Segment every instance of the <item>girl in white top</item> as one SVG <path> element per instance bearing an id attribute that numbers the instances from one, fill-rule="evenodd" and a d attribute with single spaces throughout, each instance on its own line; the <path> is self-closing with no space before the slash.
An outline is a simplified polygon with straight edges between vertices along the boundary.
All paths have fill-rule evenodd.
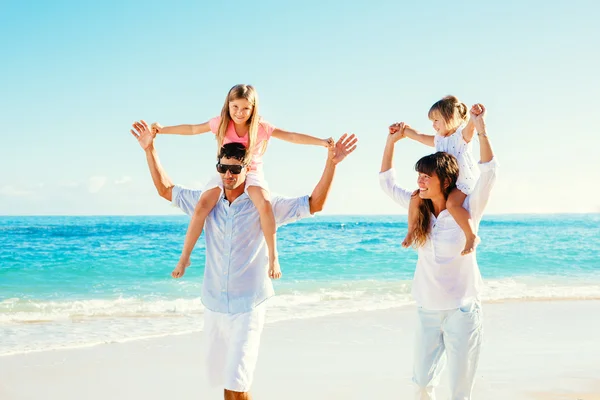
<path id="1" fill-rule="evenodd" d="M 465 246 L 460 254 L 465 255 L 473 252 L 480 239 L 475 235 L 472 221 L 468 212 L 462 206 L 465 199 L 472 191 L 477 181 L 478 173 L 472 151 L 472 140 L 474 132 L 473 122 L 468 117 L 467 106 L 453 96 L 446 96 L 431 106 L 428 116 L 432 123 L 437 135 L 428 135 L 420 133 L 405 124 L 404 135 L 407 137 L 455 156 L 459 166 L 459 175 L 456 187 L 449 195 L 447 209 L 466 235 Z M 418 232 L 417 213 L 420 203 L 419 196 L 414 195 L 408 213 L 408 232 L 402 243 L 403 248 L 413 245 L 418 246 L 422 244 L 418 238 L 422 236 L 422 232 Z M 390 128 L 390 133 L 397 131 L 399 124 L 395 123 Z M 482 112 L 478 108 L 475 112 Z"/>

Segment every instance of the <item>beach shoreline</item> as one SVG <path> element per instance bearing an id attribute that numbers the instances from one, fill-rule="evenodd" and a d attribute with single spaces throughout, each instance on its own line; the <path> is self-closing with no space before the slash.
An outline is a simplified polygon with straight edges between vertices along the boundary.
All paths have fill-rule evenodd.
<path id="1" fill-rule="evenodd" d="M 102 340 L 88 343 L 75 344 L 21 351 L 17 351 L 10 353 L 0 353 L 0 358 L 5 357 L 29 354 L 52 351 L 57 351 L 83 349 L 112 344 L 119 344 L 147 340 L 157 339 L 170 336 L 177 336 L 201 333 L 203 329 L 199 323 L 198 327 L 183 331 L 151 334 L 142 336 L 137 336 L 105 341 Z M 600 301 L 600 297 L 537 297 L 494 299 L 481 300 L 484 306 L 494 304 L 515 303 L 550 302 L 595 301 Z M 266 322 L 267 325 L 271 324 L 275 324 L 291 320 L 308 320 L 342 314 L 391 310 L 396 310 L 411 309 L 415 307 L 414 300 L 409 303 L 396 307 L 369 308 L 362 310 L 356 310 L 340 311 L 333 313 L 326 314 L 306 315 L 282 319 L 279 315 L 276 319 L 271 316 Z M 201 324 L 203 319 L 203 312 L 195 315 Z M 28 321 L 28 324 L 45 323 L 48 321 Z M 271 301 L 278 296 L 274 296 L 267 301 Z M 145 317 L 130 317 L 136 319 L 141 319 Z M 268 311 L 273 311 L 271 306 Z"/>
<path id="2" fill-rule="evenodd" d="M 414 390 L 411 380 L 412 346 L 416 313 L 413 306 L 381 310 L 343 313 L 319 317 L 271 322 L 265 326 L 253 390 L 256 399 L 318 399 L 411 398 Z M 600 355 L 600 344 L 594 333 L 600 330 L 600 322 L 589 317 L 600 312 L 600 300 L 524 302 L 490 302 L 484 304 L 484 343 L 473 398 L 490 399 L 595 399 L 600 393 L 597 370 L 597 360 Z M 26 353 L 0 357 L 0 373 L 4 378 L 0 384 L 0 398 L 8 400 L 46 398 L 75 399 L 134 398 L 161 399 L 169 397 L 188 398 L 222 398 L 221 390 L 208 387 L 204 375 L 202 332 L 190 333 L 99 345 L 91 347 Z M 447 382 L 443 374 L 439 391 L 440 398 L 444 398 Z"/>

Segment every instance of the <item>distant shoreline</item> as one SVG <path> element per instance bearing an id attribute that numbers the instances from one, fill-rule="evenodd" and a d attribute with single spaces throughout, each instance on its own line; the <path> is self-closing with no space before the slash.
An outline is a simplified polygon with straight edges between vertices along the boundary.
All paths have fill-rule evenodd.
<path id="1" fill-rule="evenodd" d="M 8 214 L 0 215 L 0 218 L 18 218 L 41 217 L 175 217 L 180 216 L 184 218 L 190 218 L 180 212 L 175 212 L 171 214 L 77 214 L 73 215 L 53 214 L 44 214 L 16 215 Z M 507 217 L 530 216 L 546 216 L 550 217 L 563 216 L 580 216 L 591 215 L 600 216 L 600 211 L 596 211 L 594 212 L 580 212 L 566 213 L 562 212 L 552 213 L 486 213 L 485 216 L 490 217 Z M 345 218 L 358 217 L 367 218 L 371 217 L 375 218 L 384 217 L 406 216 L 406 213 L 388 214 L 331 214 L 324 212 L 312 217 L 320 219 L 331 217 L 347 217 Z M 481 221 L 485 223 L 485 218 Z"/>

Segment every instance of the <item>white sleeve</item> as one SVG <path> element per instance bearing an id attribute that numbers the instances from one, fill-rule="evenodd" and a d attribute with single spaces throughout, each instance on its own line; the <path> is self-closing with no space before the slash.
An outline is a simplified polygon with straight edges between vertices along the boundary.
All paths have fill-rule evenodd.
<path id="1" fill-rule="evenodd" d="M 195 207 L 199 200 L 202 193 L 202 190 L 196 190 L 185 188 L 177 185 L 172 188 L 172 205 L 180 209 L 188 215 L 191 216 L 194 214 Z"/>
<path id="2" fill-rule="evenodd" d="M 297 198 L 287 198 L 278 196 L 273 198 L 271 202 L 275 219 L 278 226 L 293 222 L 304 218 L 312 216 L 310 212 L 309 196 L 305 196 Z"/>
<path id="3" fill-rule="evenodd" d="M 396 176 L 395 169 L 391 168 L 390 170 L 380 173 L 379 176 L 380 185 L 383 191 L 397 203 L 403 207 L 408 209 L 410 201 L 412 195 L 412 191 L 409 191 L 400 187 L 396 184 Z"/>
<path id="4" fill-rule="evenodd" d="M 496 181 L 497 175 L 498 163 L 495 157 L 492 160 L 486 163 L 479 163 L 480 172 L 480 176 L 475 186 L 473 191 L 468 198 L 468 208 L 472 219 L 478 224 L 490 197 L 491 191 Z"/>

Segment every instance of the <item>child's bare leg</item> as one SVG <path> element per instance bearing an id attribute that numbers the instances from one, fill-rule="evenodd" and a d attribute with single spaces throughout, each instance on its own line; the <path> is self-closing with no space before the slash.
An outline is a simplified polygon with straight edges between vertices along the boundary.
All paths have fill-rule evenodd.
<path id="1" fill-rule="evenodd" d="M 183 276 L 186 268 L 190 265 L 190 257 L 194 247 L 203 229 L 206 218 L 217 202 L 220 196 L 220 188 L 216 187 L 207 191 L 203 192 L 195 208 L 193 216 L 189 224 L 184 243 L 184 245 L 180 259 L 176 267 L 172 273 L 172 278 L 179 278 Z"/>
<path id="2" fill-rule="evenodd" d="M 480 241 L 474 232 L 472 221 L 469 213 L 466 209 L 462 207 L 463 203 L 466 198 L 466 194 L 465 194 L 456 188 L 450 192 L 447 202 L 447 208 L 449 212 L 463 231 L 465 235 L 466 239 L 465 247 L 461 253 L 462 256 L 473 252 Z"/>
<path id="3" fill-rule="evenodd" d="M 278 260 L 278 253 L 276 247 L 276 224 L 268 192 L 260 187 L 258 186 L 251 186 L 247 188 L 248 194 L 259 213 L 261 226 L 267 244 L 269 255 L 269 268 L 268 277 L 275 279 L 279 279 L 282 275 Z"/>
<path id="4" fill-rule="evenodd" d="M 414 191 L 412 195 L 410 200 L 408 212 L 408 230 L 407 234 L 402 243 L 402 247 L 406 248 L 410 247 L 413 241 L 414 231 L 418 221 L 419 207 L 421 200 L 418 194 L 418 191 Z"/>

